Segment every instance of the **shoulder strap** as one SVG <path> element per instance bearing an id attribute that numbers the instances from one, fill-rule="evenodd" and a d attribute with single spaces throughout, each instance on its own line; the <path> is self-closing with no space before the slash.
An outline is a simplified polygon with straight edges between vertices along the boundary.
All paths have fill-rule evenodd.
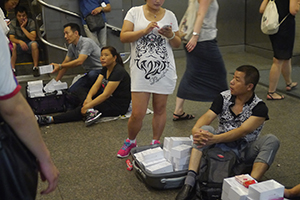
<path id="1" fill-rule="evenodd" d="M 289 15 L 291 13 L 288 13 L 281 21 L 278 26 L 280 26 Z"/>

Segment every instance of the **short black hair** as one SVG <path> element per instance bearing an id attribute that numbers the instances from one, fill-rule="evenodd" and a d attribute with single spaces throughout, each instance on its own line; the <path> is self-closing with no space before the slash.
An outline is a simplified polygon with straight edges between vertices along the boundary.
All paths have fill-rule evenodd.
<path id="1" fill-rule="evenodd" d="M 241 65 L 243 66 L 239 66 L 236 70 L 237 71 L 244 72 L 245 74 L 245 83 L 246 85 L 252 83 L 254 85 L 252 89 L 254 91 L 257 84 L 259 80 L 260 76 L 259 71 L 254 66 L 250 65 Z"/>
<path id="2" fill-rule="evenodd" d="M 28 13 L 27 10 L 24 6 L 18 5 L 15 9 L 15 14 L 16 16 L 18 12 L 21 13 L 25 12 L 28 17 Z"/>
<path id="3" fill-rule="evenodd" d="M 79 25 L 75 23 L 67 23 L 69 24 L 65 24 L 64 27 L 65 28 L 70 26 L 70 27 L 73 32 L 77 31 L 79 35 L 81 35 L 81 31 Z"/>

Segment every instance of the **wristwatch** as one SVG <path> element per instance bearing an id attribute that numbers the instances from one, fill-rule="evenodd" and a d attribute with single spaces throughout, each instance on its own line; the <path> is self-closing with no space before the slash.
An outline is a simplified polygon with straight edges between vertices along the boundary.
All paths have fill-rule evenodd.
<path id="1" fill-rule="evenodd" d="M 196 32 L 191 33 L 195 36 L 199 36 L 200 34 Z"/>

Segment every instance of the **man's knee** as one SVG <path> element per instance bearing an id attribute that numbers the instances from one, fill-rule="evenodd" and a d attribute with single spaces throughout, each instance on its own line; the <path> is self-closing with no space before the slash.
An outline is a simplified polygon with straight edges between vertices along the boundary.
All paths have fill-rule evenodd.
<path id="1" fill-rule="evenodd" d="M 273 147 L 272 148 L 272 149 L 277 151 L 278 150 L 280 146 L 280 142 L 278 138 L 274 135 L 272 134 L 268 134 L 264 136 L 263 135 L 265 142 L 264 140 L 264 145 L 267 146 Z"/>
<path id="2" fill-rule="evenodd" d="M 34 50 L 38 49 L 38 43 L 36 41 L 32 41 L 30 45 L 31 49 Z"/>
<path id="3" fill-rule="evenodd" d="M 276 154 L 280 146 L 280 142 L 278 138 L 274 135 L 272 134 L 268 134 L 259 139 L 261 140 L 261 142 L 260 151 L 258 155 L 255 160 L 255 162 L 260 162 L 268 164 L 270 166 L 273 162 Z"/>
<path id="4" fill-rule="evenodd" d="M 207 131 L 209 131 L 211 133 L 215 134 L 215 130 L 212 126 L 206 125 L 205 125 L 200 128 Z"/>

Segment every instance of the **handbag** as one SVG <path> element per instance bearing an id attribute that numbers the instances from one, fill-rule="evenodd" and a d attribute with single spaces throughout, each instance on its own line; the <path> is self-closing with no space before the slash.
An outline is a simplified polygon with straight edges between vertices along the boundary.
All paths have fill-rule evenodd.
<path id="1" fill-rule="evenodd" d="M 37 187 L 38 179 L 38 175 L 37 162 L 35 157 L 26 147 L 15 134 L 12 128 L 5 122 L 0 119 L 0 184 L 0 199 L 7 200 L 34 200 L 36 196 Z"/>
<path id="2" fill-rule="evenodd" d="M 103 18 L 101 13 L 96 14 L 98 15 L 94 15 L 90 14 L 86 16 L 85 20 L 90 31 L 93 32 L 100 30 L 105 27 L 105 22 Z"/>
<path id="3" fill-rule="evenodd" d="M 261 19 L 261 29 L 264 34 L 270 35 L 278 33 L 279 27 L 284 21 L 287 17 L 288 17 L 289 13 L 283 18 L 279 24 L 279 16 L 277 8 L 275 2 L 275 0 L 269 0 L 269 1 L 265 9 Z"/>
<path id="4" fill-rule="evenodd" d="M 194 25 L 197 15 L 197 13 L 199 5 L 198 0 L 189 0 L 188 7 L 182 19 L 181 20 L 179 27 L 179 32 L 182 38 L 182 40 L 186 42 L 189 41 L 192 36 Z"/>

